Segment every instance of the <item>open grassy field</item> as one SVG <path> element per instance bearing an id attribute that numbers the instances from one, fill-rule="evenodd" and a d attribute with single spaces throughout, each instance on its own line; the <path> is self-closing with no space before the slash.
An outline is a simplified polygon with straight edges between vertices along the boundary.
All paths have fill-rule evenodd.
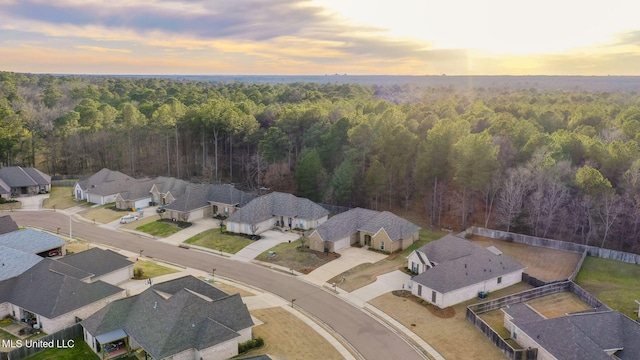
<path id="1" fill-rule="evenodd" d="M 282 243 L 259 255 L 255 258 L 258 260 L 283 266 L 289 268 L 291 268 L 299 272 L 307 274 L 317 268 L 327 263 L 332 260 L 336 259 L 340 255 L 332 253 L 326 254 L 305 249 L 305 250 L 298 249 L 301 245 L 301 240 L 299 239 L 290 243 Z M 275 251 L 276 254 L 273 258 L 268 256 L 269 251 Z"/>
<path id="2" fill-rule="evenodd" d="M 113 204 L 107 204 L 107 205 L 92 207 L 79 213 L 81 215 L 85 218 L 95 222 L 103 224 L 111 222 L 116 220 L 129 213 L 125 211 L 116 211 L 109 208 L 113 206 Z"/>
<path id="3" fill-rule="evenodd" d="M 277 307 L 251 311 L 252 315 L 264 323 L 253 328 L 254 337 L 260 337 L 264 339 L 265 344 L 264 348 L 252 350 L 242 356 L 248 356 L 262 354 L 267 354 L 285 359 L 307 360 L 324 359 L 343 359 L 339 352 L 325 339 L 317 334 L 313 329 L 295 316 L 282 308 Z"/>
<path id="4" fill-rule="evenodd" d="M 611 308 L 619 311 L 633 319 L 637 319 L 638 304 L 634 300 L 640 300 L 640 265 L 593 257 L 586 257 L 582 267 L 576 279 L 576 283 L 596 297 Z"/>
<path id="5" fill-rule="evenodd" d="M 71 243 L 67 243 L 66 247 L 67 251 L 67 254 L 69 254 L 81 252 L 89 249 L 92 247 L 89 243 L 81 241 L 75 241 Z"/>
<path id="6" fill-rule="evenodd" d="M 167 222 L 153 221 L 155 222 L 150 222 L 141 226 L 137 226 L 135 229 L 149 234 L 155 236 L 163 237 L 167 237 L 176 233 L 182 230 L 175 224 Z"/>
<path id="7" fill-rule="evenodd" d="M 478 236 L 475 236 L 471 239 L 483 247 L 494 246 L 500 250 L 505 254 L 513 258 L 526 266 L 525 272 L 532 276 L 545 281 L 559 280 L 568 278 L 572 273 L 580 260 L 581 254 L 577 253 L 545 248 L 510 242 Z"/>
<path id="8" fill-rule="evenodd" d="M 240 250 L 252 243 L 253 241 L 242 236 L 226 234 L 223 234 L 219 228 L 206 231 L 186 240 L 185 243 L 201 246 L 233 254 L 237 253 Z"/>
<path id="9" fill-rule="evenodd" d="M 72 207 L 81 205 L 87 207 L 92 205 L 84 201 L 78 201 L 74 199 L 73 192 L 73 187 L 68 187 L 52 186 L 49 198 L 43 201 L 43 207 L 50 209 L 67 209 Z"/>
<path id="10" fill-rule="evenodd" d="M 142 278 L 144 279 L 149 278 L 153 278 L 158 276 L 170 274 L 179 272 L 180 271 L 149 261 L 140 260 L 135 263 L 134 268 L 142 268 L 144 276 Z M 132 261 L 136 261 L 133 258 Z"/>

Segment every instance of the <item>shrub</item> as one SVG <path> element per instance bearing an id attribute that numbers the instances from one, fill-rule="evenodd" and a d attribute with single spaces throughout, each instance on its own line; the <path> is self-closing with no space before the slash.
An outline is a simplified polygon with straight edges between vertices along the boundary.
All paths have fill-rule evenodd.
<path id="1" fill-rule="evenodd" d="M 238 344 L 238 352 L 241 354 L 249 351 L 255 348 L 259 348 L 263 346 L 264 346 L 264 340 L 261 338 L 257 338 Z"/>
<path id="2" fill-rule="evenodd" d="M 473 233 L 465 233 L 465 236 L 463 236 L 467 239 L 469 239 L 473 238 Z"/>
<path id="3" fill-rule="evenodd" d="M 134 277 L 136 279 L 142 279 L 144 276 L 144 271 L 143 269 L 139 267 L 135 267 L 133 271 Z"/>

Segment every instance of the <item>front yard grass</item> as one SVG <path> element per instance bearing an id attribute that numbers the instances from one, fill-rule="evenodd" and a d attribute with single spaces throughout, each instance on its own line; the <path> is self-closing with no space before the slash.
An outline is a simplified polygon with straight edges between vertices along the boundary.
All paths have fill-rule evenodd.
<path id="1" fill-rule="evenodd" d="M 96 360 L 100 359 L 91 349 L 81 337 L 74 339 L 74 346 L 70 348 L 60 349 L 53 348 L 42 351 L 35 355 L 27 358 L 29 360 L 75 360 L 77 359 Z"/>
<path id="2" fill-rule="evenodd" d="M 136 227 L 136 230 L 144 232 L 154 236 L 167 237 L 176 233 L 182 230 L 175 225 L 175 224 L 167 222 L 155 221 Z"/>
<path id="3" fill-rule="evenodd" d="M 640 265 L 633 264 L 612 260 L 587 256 L 575 281 L 575 282 L 587 291 L 594 295 L 600 300 L 611 308 L 619 311 L 633 319 L 638 319 L 638 314 L 634 312 L 638 310 L 638 305 L 634 300 L 640 300 Z"/>
<path id="4" fill-rule="evenodd" d="M 108 204 L 106 205 L 98 206 L 85 210 L 80 213 L 84 218 L 88 219 L 97 223 L 105 224 L 117 220 L 123 216 L 127 215 L 128 213 L 124 211 L 118 211 L 112 210 L 113 204 Z"/>
<path id="5" fill-rule="evenodd" d="M 126 224 L 122 225 L 121 228 L 130 229 L 130 230 L 134 230 L 138 227 L 152 222 L 160 220 L 160 216 L 158 215 L 154 215 L 150 216 L 147 216 L 136 221 Z"/>
<path id="6" fill-rule="evenodd" d="M 261 337 L 265 342 L 265 346 L 259 349 L 255 349 L 241 355 L 242 357 L 263 354 L 268 354 L 279 358 L 288 359 L 310 360 L 317 359 L 343 359 L 343 356 L 323 337 L 318 335 L 316 331 L 292 314 L 280 307 L 270 308 L 251 311 L 252 315 L 264 323 L 253 328 L 253 333 L 254 337 Z"/>
<path id="7" fill-rule="evenodd" d="M 134 268 L 138 268 L 142 269 L 143 273 L 143 277 L 141 279 L 153 278 L 159 276 L 180 272 L 179 271 L 150 261 L 140 260 L 135 263 Z"/>
<path id="8" fill-rule="evenodd" d="M 301 249 L 301 240 L 299 239 L 290 243 L 282 243 L 275 246 L 269 250 L 262 253 L 255 259 L 262 261 L 275 264 L 289 268 L 302 273 L 307 274 L 317 268 L 339 257 L 339 254 L 331 253 L 328 254 L 312 251 L 307 248 Z M 267 254 L 271 251 L 275 252 L 275 256 L 271 257 Z"/>
<path id="9" fill-rule="evenodd" d="M 88 207 L 91 205 L 85 201 L 78 201 L 74 199 L 73 192 L 74 187 L 66 187 L 56 186 L 51 188 L 50 196 L 43 201 L 43 207 L 50 209 L 67 209 L 72 207 L 81 205 Z"/>
<path id="10" fill-rule="evenodd" d="M 246 238 L 246 237 L 222 233 L 221 228 L 208 230 L 186 240 L 185 243 L 204 247 L 232 254 L 236 253 L 253 242 L 253 241 Z"/>

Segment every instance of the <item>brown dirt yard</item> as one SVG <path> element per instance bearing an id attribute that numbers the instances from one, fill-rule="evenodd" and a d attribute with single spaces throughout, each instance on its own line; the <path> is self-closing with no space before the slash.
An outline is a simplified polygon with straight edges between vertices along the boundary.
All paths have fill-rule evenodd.
<path id="1" fill-rule="evenodd" d="M 265 346 L 260 349 L 256 349 L 246 353 L 242 356 L 250 356 L 262 354 L 267 354 L 285 359 L 307 360 L 324 359 L 344 359 L 341 355 L 331 344 L 302 321 L 292 314 L 281 308 L 277 307 L 251 311 L 252 315 L 264 323 L 264 324 L 254 327 L 253 331 L 254 337 L 259 337 L 263 338 L 265 342 Z"/>
<path id="2" fill-rule="evenodd" d="M 485 360 L 483 359 L 506 359 L 505 355 L 496 347 L 478 330 L 472 324 L 466 320 L 466 307 L 471 304 L 478 303 L 476 299 L 454 306 L 455 316 L 448 318 L 441 318 L 434 315 L 423 306 L 409 299 L 395 296 L 391 293 L 387 293 L 368 302 L 395 319 L 411 330 L 417 335 L 436 349 L 445 359 Z M 521 283 L 489 294 L 489 300 L 526 290 L 532 288 L 528 285 Z"/>
<path id="3" fill-rule="evenodd" d="M 545 281 L 559 280 L 568 278 L 572 273 L 580 260 L 581 254 L 565 251 L 533 246 L 478 236 L 473 236 L 472 240 L 477 243 L 485 247 L 494 246 L 500 250 L 505 254 L 513 258 L 522 264 L 527 266 L 526 273 L 539 279 Z"/>

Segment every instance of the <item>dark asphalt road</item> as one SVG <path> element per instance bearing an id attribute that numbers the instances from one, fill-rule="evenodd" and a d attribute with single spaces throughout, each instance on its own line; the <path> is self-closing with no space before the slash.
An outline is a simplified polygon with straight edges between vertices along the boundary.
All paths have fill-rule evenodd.
<path id="1" fill-rule="evenodd" d="M 397 335 L 360 310 L 338 298 L 314 286 L 290 276 L 278 273 L 253 264 L 242 263 L 191 250 L 181 248 L 136 235 L 114 231 L 89 224 L 73 221 L 73 236 L 92 242 L 100 243 L 134 252 L 144 249 L 143 255 L 210 272 L 212 268 L 217 268 L 215 273 L 263 289 L 286 299 L 296 298 L 295 304 L 320 319 L 347 340 L 365 359 L 376 360 L 404 359 L 402 360 L 423 359 L 416 351 Z M 59 226 L 62 233 L 68 234 L 69 226 L 69 217 L 63 214 L 49 211 L 33 212 L 20 211 L 8 213 L 21 226 L 34 226 L 55 231 Z"/>

